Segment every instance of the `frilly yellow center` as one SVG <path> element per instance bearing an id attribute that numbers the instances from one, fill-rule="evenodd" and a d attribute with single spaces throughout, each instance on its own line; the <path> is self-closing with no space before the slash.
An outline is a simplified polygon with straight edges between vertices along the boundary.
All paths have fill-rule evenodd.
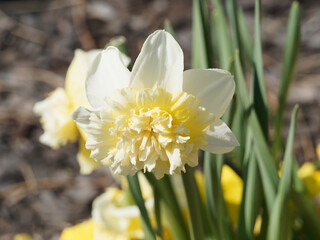
<path id="1" fill-rule="evenodd" d="M 95 128 L 104 129 L 104 136 L 94 136 L 94 141 L 88 140 L 87 147 L 93 151 L 91 156 L 108 164 L 116 174 L 131 175 L 142 169 L 149 172 L 153 172 L 157 178 L 161 178 L 165 174 L 179 174 L 185 170 L 185 164 L 195 167 L 198 163 L 198 157 L 197 152 L 200 146 L 205 146 L 207 143 L 205 135 L 210 125 L 214 120 L 214 116 L 206 111 L 195 97 L 185 92 L 181 92 L 171 93 L 157 86 L 153 89 L 149 89 L 139 90 L 131 88 L 124 88 L 118 91 L 111 97 L 106 99 L 107 105 L 106 110 L 101 110 L 99 114 L 91 114 L 90 120 L 93 122 L 91 128 Z M 108 149 L 107 156 L 102 159 L 98 159 L 104 149 Z"/>

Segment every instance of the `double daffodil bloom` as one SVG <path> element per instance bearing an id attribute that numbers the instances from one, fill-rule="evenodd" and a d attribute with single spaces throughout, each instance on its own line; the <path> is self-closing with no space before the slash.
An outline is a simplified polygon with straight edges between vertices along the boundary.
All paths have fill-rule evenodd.
<path id="1" fill-rule="evenodd" d="M 229 72 L 217 69 L 193 69 L 183 72 L 183 52 L 178 44 L 171 35 L 163 30 L 158 30 L 149 36 L 145 42 L 131 72 L 124 65 L 116 48 L 110 47 L 99 53 L 90 68 L 86 82 L 86 94 L 93 109 L 80 108 L 73 114 L 73 118 L 88 136 L 86 144 L 87 149 L 91 150 L 91 157 L 110 166 L 115 174 L 126 175 L 132 175 L 141 170 L 152 172 L 159 179 L 165 174 L 179 174 L 185 170 L 185 163 L 192 167 L 198 165 L 198 148 L 214 153 L 225 153 L 230 151 L 239 144 L 228 126 L 220 119 L 230 102 L 234 93 L 235 85 L 232 76 Z"/>
<path id="2" fill-rule="evenodd" d="M 44 132 L 39 139 L 41 143 L 55 149 L 65 145 L 70 142 L 74 142 L 78 139 L 79 133 L 79 129 L 70 116 L 79 106 L 89 106 L 85 92 L 85 81 L 88 67 L 99 52 L 99 50 L 93 50 L 86 52 L 79 50 L 75 50 L 75 56 L 70 65 L 67 72 L 65 84 L 65 88 L 58 88 L 49 94 L 48 98 L 35 104 L 34 108 L 34 112 L 41 117 L 40 119 Z M 86 139 L 85 132 L 81 133 L 79 143 L 79 151 L 77 157 L 80 167 L 81 174 L 89 174 L 100 165 L 93 159 L 90 157 L 90 152 L 84 147 Z"/>
<path id="3" fill-rule="evenodd" d="M 44 132 L 40 137 L 40 142 L 55 149 L 65 145 L 70 142 L 74 142 L 78 139 L 80 130 L 79 150 L 77 157 L 80 167 L 81 174 L 89 174 L 100 165 L 94 159 L 90 158 L 90 151 L 85 148 L 86 134 L 79 128 L 77 126 L 71 118 L 71 114 L 80 106 L 90 107 L 85 91 L 85 81 L 89 66 L 100 51 L 101 50 L 93 50 L 86 52 L 82 50 L 76 50 L 75 55 L 68 69 L 65 84 L 65 88 L 58 88 L 49 94 L 48 98 L 35 104 L 34 108 L 34 112 L 42 118 L 40 119 Z M 126 56 L 122 54 L 121 57 L 125 65 L 128 65 L 130 61 Z"/>

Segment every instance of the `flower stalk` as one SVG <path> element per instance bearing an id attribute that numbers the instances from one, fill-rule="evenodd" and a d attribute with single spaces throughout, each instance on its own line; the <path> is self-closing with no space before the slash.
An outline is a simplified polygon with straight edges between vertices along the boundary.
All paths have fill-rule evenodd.
<path id="1" fill-rule="evenodd" d="M 190 232 L 192 240 L 200 240 L 205 239 L 204 226 L 203 220 L 201 214 L 201 201 L 199 192 L 194 176 L 194 169 L 189 167 L 187 167 L 186 173 L 182 174 L 182 178 L 186 195 L 187 199 L 188 206 L 189 220 L 191 228 L 191 232 Z"/>

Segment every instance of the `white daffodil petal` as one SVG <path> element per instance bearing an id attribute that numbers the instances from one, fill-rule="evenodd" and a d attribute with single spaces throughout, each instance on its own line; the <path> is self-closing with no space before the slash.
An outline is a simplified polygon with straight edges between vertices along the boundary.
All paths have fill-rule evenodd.
<path id="1" fill-rule="evenodd" d="M 81 107 L 79 107 L 71 116 L 71 117 L 77 124 L 77 125 L 83 129 L 87 129 L 86 128 L 90 122 L 90 117 L 91 111 L 85 108 Z"/>
<path id="2" fill-rule="evenodd" d="M 85 90 L 85 81 L 90 64 L 92 63 L 94 59 L 101 50 L 96 49 L 86 52 L 82 50 L 78 49 L 75 51 L 75 55 L 69 67 L 66 75 L 65 86 L 65 90 L 69 98 L 72 105 L 73 110 L 80 106 L 87 107 L 91 106 L 88 101 Z"/>
<path id="3" fill-rule="evenodd" d="M 158 30 L 149 36 L 145 42 L 137 59 L 133 67 L 130 83 L 130 87 L 141 89 L 146 88 L 152 88 L 157 85 L 158 85 L 170 92 L 182 91 L 183 61 L 183 53 L 179 45 L 171 35 L 163 30 Z"/>
<path id="4" fill-rule="evenodd" d="M 107 49 L 100 51 L 100 52 L 95 59 L 89 69 L 86 82 L 86 89 L 87 97 L 92 107 L 97 108 L 101 107 L 105 105 L 104 101 L 105 97 L 110 96 L 116 89 L 120 89 L 124 87 L 128 86 L 130 78 L 130 72 L 125 66 L 118 49 L 114 47 L 108 47 Z"/>
<path id="5" fill-rule="evenodd" d="M 212 153 L 219 154 L 226 153 L 231 151 L 237 146 L 239 146 L 239 144 L 235 136 L 234 136 L 232 132 L 229 128 L 222 120 L 218 119 L 210 126 L 210 128 L 206 135 L 206 140 L 208 141 L 208 145 L 201 147 L 201 149 Z"/>
<path id="6" fill-rule="evenodd" d="M 223 114 L 228 106 L 233 96 L 235 88 L 235 84 L 232 76 L 229 72 L 219 69 L 208 69 L 204 70 L 200 69 L 191 69 L 184 72 L 183 77 L 183 90 L 193 95 L 200 100 L 201 106 L 205 107 L 208 112 L 213 113 L 215 117 L 220 118 Z"/>

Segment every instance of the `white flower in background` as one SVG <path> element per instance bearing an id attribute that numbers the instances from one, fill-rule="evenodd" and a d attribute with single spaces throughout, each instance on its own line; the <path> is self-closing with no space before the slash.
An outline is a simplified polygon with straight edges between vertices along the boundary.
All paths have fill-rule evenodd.
<path id="1" fill-rule="evenodd" d="M 161 30 L 155 32 L 149 36 L 144 44 L 131 72 L 124 66 L 117 48 L 110 47 L 105 50 L 100 51 L 89 70 L 86 82 L 86 93 L 93 110 L 81 107 L 72 115 L 75 120 L 88 136 L 86 146 L 91 152 L 91 157 L 109 165 L 115 174 L 132 175 L 141 169 L 154 173 L 157 178 L 161 178 L 165 174 L 179 174 L 185 170 L 185 164 L 192 166 L 198 165 L 198 148 L 214 153 L 225 153 L 230 151 L 239 144 L 231 131 L 220 118 L 224 113 L 232 98 L 235 86 L 232 75 L 228 72 L 217 69 L 209 69 L 205 70 L 193 69 L 183 72 L 183 54 L 179 45 L 169 33 Z"/>
<path id="2" fill-rule="evenodd" d="M 140 212 L 131 195 L 129 188 L 125 188 L 121 190 L 117 188 L 109 187 L 105 192 L 94 200 L 92 211 L 92 219 L 102 228 L 95 230 L 95 239 L 110 239 L 111 235 L 117 239 L 144 239 L 144 235 L 141 224 Z M 138 175 L 145 204 L 150 216 L 153 217 L 154 200 L 151 187 L 148 182 L 142 174 Z"/>
<path id="3" fill-rule="evenodd" d="M 40 137 L 40 142 L 53 148 L 56 149 L 65 144 L 69 142 L 75 142 L 78 136 L 77 128 L 70 118 L 70 114 L 72 113 L 73 109 L 66 93 L 63 88 L 58 88 L 50 93 L 48 98 L 42 101 L 35 104 L 34 108 L 34 112 L 41 117 L 40 121 L 44 129 L 44 133 Z"/>
<path id="4" fill-rule="evenodd" d="M 70 116 L 79 106 L 89 107 L 90 106 L 85 93 L 85 81 L 89 66 L 100 51 L 101 50 L 93 50 L 86 52 L 82 50 L 75 50 L 75 56 L 70 65 L 67 72 L 65 84 L 65 89 L 61 88 L 58 88 L 49 94 L 48 98 L 35 104 L 34 108 L 34 112 L 41 117 L 40 121 L 45 132 L 40 137 L 40 142 L 55 149 L 65 145 L 70 142 L 75 142 L 78 138 L 80 130 L 79 150 L 77 157 L 80 167 L 81 174 L 89 174 L 100 165 L 94 159 L 90 158 L 90 151 L 85 148 L 86 135 L 73 121 Z M 130 59 L 122 54 L 121 57 L 125 65 L 129 65 Z"/>

